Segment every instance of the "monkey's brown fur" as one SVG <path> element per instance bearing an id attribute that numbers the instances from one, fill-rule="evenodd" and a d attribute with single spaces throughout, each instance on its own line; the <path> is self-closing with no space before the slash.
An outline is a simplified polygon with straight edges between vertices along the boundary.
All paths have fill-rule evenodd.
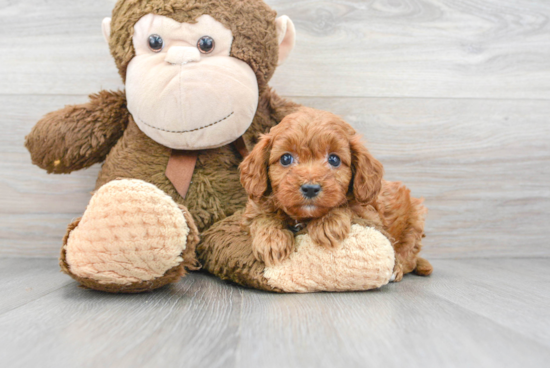
<path id="1" fill-rule="evenodd" d="M 123 81 L 126 77 L 126 68 L 135 54 L 132 42 L 133 27 L 138 20 L 149 13 L 169 17 L 181 23 L 194 23 L 201 15 L 208 14 L 232 31 L 234 37 L 230 55 L 247 63 L 254 70 L 258 81 L 261 96 L 276 68 L 279 50 L 275 22 L 276 12 L 271 9 L 261 0 L 186 0 L 132 0 L 130 1 L 118 1 L 113 13 L 111 27 L 111 33 L 115 36 L 110 38 L 110 48 Z"/>
<path id="2" fill-rule="evenodd" d="M 243 218 L 252 238 L 251 247 L 255 257 L 269 266 L 279 263 L 289 257 L 294 248 L 294 235 L 289 229 L 295 222 L 307 225 L 306 231 L 316 244 L 327 247 L 336 247 L 349 236 L 352 222 L 355 217 L 373 221 L 385 230 L 393 241 L 396 257 L 395 275 L 398 282 L 405 274 L 413 271 L 421 275 L 428 275 L 433 271 L 429 262 L 417 256 L 421 248 L 425 210 L 421 200 L 411 197 L 408 189 L 400 183 L 383 181 L 383 166 L 368 151 L 353 128 L 341 119 L 330 113 L 302 107 L 299 111 L 288 116 L 261 139 L 241 165 L 241 181 L 250 197 Z M 305 198 L 300 191 L 303 184 L 319 184 L 321 189 L 315 198 Z M 330 153 L 340 157 L 341 164 L 335 168 L 326 161 Z M 279 161 L 284 154 L 291 154 L 295 160 L 290 166 L 283 166 Z"/>
<path id="3" fill-rule="evenodd" d="M 171 153 L 170 149 L 157 143 L 141 132 L 128 112 L 124 93 L 103 91 L 92 96 L 89 103 L 69 107 L 50 113 L 38 122 L 26 139 L 26 145 L 35 164 L 51 173 L 68 173 L 105 161 L 96 184 L 96 189 L 110 181 L 119 178 L 135 178 L 154 184 L 168 194 L 179 204 L 185 205 L 191 212 L 201 232 L 214 222 L 224 218 L 246 204 L 246 195 L 239 183 L 238 166 L 241 160 L 239 153 L 230 145 L 215 149 L 200 151 L 190 190 L 184 202 L 165 175 L 166 166 Z M 164 15 L 179 21 L 193 22 L 200 15 L 209 14 L 233 30 L 235 37 L 231 54 L 247 62 L 257 74 L 261 93 L 258 111 L 251 126 L 243 137 L 250 150 L 256 142 L 256 137 L 278 123 L 282 117 L 295 110 L 298 105 L 281 98 L 265 85 L 275 70 L 278 50 L 274 23 L 275 13 L 261 1 L 169 1 L 143 1 L 119 1 L 113 12 L 112 31 L 110 46 L 121 75 L 125 76 L 126 67 L 134 54 L 131 38 L 132 27 L 141 17 L 149 13 Z"/>
<path id="4" fill-rule="evenodd" d="M 90 102 L 80 105 L 70 106 L 47 115 L 39 121 L 26 138 L 26 146 L 30 152 L 33 163 L 51 173 L 65 174 L 104 162 L 96 184 L 96 189 L 110 181 L 120 178 L 140 179 L 155 185 L 172 197 L 177 204 L 187 206 L 200 233 L 214 223 L 232 214 L 246 204 L 246 194 L 240 184 L 238 166 L 242 159 L 236 149 L 230 145 L 215 149 L 200 151 L 189 191 L 184 201 L 164 173 L 171 154 L 170 149 L 155 142 L 140 131 L 127 109 L 124 92 L 102 91 L 90 97 Z M 233 31 L 234 39 L 230 55 L 247 62 L 257 76 L 260 94 L 258 109 L 251 126 L 243 137 L 249 150 L 253 148 L 258 135 L 278 123 L 283 117 L 297 109 L 298 105 L 281 98 L 266 85 L 276 69 L 278 57 L 278 47 L 275 19 L 276 13 L 262 1 L 229 0 L 225 1 L 211 0 L 122 0 L 117 3 L 112 15 L 110 47 L 121 77 L 125 79 L 127 66 L 135 54 L 132 42 L 133 25 L 143 16 L 150 13 L 166 16 L 180 22 L 193 22 L 202 15 L 207 13 Z M 71 274 L 67 267 L 62 267 L 65 272 Z M 96 289 L 101 286 L 89 284 Z"/>
<path id="5" fill-rule="evenodd" d="M 251 238 L 246 232 L 242 231 L 241 225 L 242 217 L 242 211 L 240 210 L 233 215 L 221 221 L 216 223 L 209 229 L 202 234 L 201 242 L 197 249 L 198 255 L 204 269 L 224 280 L 229 280 L 242 285 L 264 290 L 278 292 L 284 291 L 270 286 L 268 280 L 263 276 L 265 264 L 256 260 L 251 250 Z"/>

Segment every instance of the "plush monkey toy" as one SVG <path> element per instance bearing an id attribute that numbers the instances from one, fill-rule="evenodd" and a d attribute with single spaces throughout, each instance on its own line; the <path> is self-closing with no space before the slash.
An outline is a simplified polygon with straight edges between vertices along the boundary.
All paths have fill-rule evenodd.
<path id="1" fill-rule="evenodd" d="M 200 253 L 201 261 L 209 271 L 243 284 L 278 291 L 297 291 L 280 285 L 271 286 L 264 277 L 262 264 L 245 264 L 227 252 L 233 245 L 242 248 L 242 232 L 227 222 L 236 211 L 244 207 L 247 198 L 239 180 L 238 165 L 260 135 L 300 106 L 281 98 L 267 86 L 278 64 L 284 61 L 294 46 L 295 29 L 287 16 L 278 17 L 262 0 L 118 0 L 111 18 L 103 21 L 103 31 L 126 88 L 124 92 L 103 91 L 91 96 L 89 103 L 67 107 L 49 114 L 38 122 L 25 140 L 33 162 L 50 173 L 65 174 L 103 162 L 93 196 L 83 216 L 69 225 L 61 250 L 60 263 L 62 270 L 86 287 L 102 291 L 131 293 L 151 290 L 176 281 L 190 270 L 198 269 L 197 250 L 200 234 L 216 223 Z M 387 257 L 383 274 L 393 267 L 393 258 Z M 387 239 L 383 237 L 377 239 L 385 250 Z M 324 290 L 322 285 L 306 291 Z M 376 287 L 388 282 L 385 275 L 382 280 Z"/>

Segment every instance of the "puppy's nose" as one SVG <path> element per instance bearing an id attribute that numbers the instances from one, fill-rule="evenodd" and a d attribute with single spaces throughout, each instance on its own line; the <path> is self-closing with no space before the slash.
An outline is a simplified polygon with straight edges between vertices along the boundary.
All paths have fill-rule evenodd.
<path id="1" fill-rule="evenodd" d="M 317 184 L 306 184 L 302 185 L 300 190 L 301 190 L 302 195 L 307 198 L 310 199 L 314 198 L 318 196 L 321 190 L 321 186 Z"/>

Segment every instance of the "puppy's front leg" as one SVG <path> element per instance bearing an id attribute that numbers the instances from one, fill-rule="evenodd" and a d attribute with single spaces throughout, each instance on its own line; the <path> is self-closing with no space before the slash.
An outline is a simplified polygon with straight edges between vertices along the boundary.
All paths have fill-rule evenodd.
<path id="1" fill-rule="evenodd" d="M 267 266 L 276 265 L 289 257 L 294 247 L 294 236 L 292 232 L 286 228 L 285 224 L 281 220 L 264 215 L 260 215 L 252 220 L 250 224 L 250 232 L 252 239 L 253 254 L 257 260 L 264 262 Z"/>
<path id="2" fill-rule="evenodd" d="M 342 241 L 347 238 L 351 229 L 352 211 L 348 208 L 335 208 L 323 217 L 311 220 L 307 227 L 308 233 L 314 243 L 328 248 L 332 247 L 333 248 L 339 246 Z"/>

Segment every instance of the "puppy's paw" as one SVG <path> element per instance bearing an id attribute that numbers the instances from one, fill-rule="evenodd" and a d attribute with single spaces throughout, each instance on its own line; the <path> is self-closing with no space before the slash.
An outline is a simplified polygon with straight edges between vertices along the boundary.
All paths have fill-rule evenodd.
<path id="1" fill-rule="evenodd" d="M 390 282 L 399 282 L 402 280 L 403 276 L 403 268 L 401 264 L 397 262 L 396 261 L 394 268 L 392 276 L 390 280 Z"/>
<path id="2" fill-rule="evenodd" d="M 268 266 L 276 265 L 288 258 L 294 249 L 294 236 L 291 231 L 284 229 L 267 229 L 264 231 L 258 232 L 254 235 L 252 243 L 254 257 L 258 260 L 265 263 Z"/>
<path id="3" fill-rule="evenodd" d="M 348 237 L 351 229 L 351 218 L 347 212 L 348 211 L 334 211 L 321 218 L 311 221 L 308 225 L 308 233 L 314 243 L 327 248 L 336 248 Z"/>
<path id="4" fill-rule="evenodd" d="M 349 234 L 349 230 L 342 226 L 342 228 L 333 228 L 329 226 L 315 226 L 310 228 L 308 232 L 314 243 L 315 243 L 326 248 L 337 248 L 341 243 Z"/>

